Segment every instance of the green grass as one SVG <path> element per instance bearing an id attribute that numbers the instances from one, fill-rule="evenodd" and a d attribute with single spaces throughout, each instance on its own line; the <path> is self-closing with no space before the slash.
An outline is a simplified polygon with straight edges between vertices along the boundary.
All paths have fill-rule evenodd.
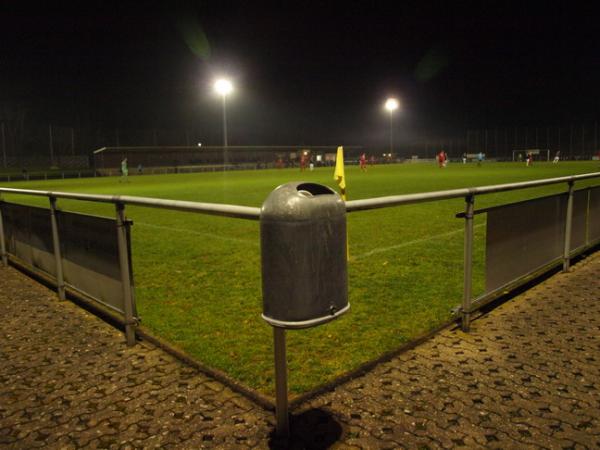
<path id="1" fill-rule="evenodd" d="M 449 319 L 451 309 L 460 304 L 462 296 L 463 221 L 453 216 L 464 208 L 464 200 L 459 199 L 354 213 L 347 216 L 351 259 L 349 266 L 349 287 L 351 311 L 336 321 L 316 328 L 287 333 L 291 392 L 297 394 L 307 391 L 428 331 Z M 259 226 L 256 222 L 129 206 L 126 213 L 133 221 L 133 252 L 138 308 L 144 325 L 206 364 L 226 372 L 235 379 L 266 394 L 273 394 L 272 330 L 261 318 Z M 109 194 L 122 194 L 197 201 L 259 206 L 274 187 L 287 181 L 304 180 L 335 186 L 330 168 L 301 173 L 297 169 L 132 177 L 130 183 L 119 184 L 118 178 L 77 179 L 10 183 L 8 187 Z M 503 163 L 476 165 L 451 164 L 446 170 L 430 164 L 375 166 L 363 174 L 355 167 L 346 167 L 349 199 L 355 199 L 546 178 L 600 170 L 597 162 L 554 164 L 538 163 L 528 169 L 522 164 Z M 566 186 L 561 185 L 478 197 L 475 205 L 479 208 L 564 191 Z M 474 294 L 483 292 L 485 216 L 476 216 L 476 236 L 474 274 Z M 62 209 L 112 216 L 115 211 L 108 205 L 60 200 Z M 5 198 L 31 204 L 45 204 L 45 200 L 14 195 Z"/>

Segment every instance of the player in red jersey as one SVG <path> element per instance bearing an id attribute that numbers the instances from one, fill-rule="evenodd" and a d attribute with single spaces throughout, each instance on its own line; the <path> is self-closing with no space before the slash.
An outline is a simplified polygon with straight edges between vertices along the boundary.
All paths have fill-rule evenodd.
<path id="1" fill-rule="evenodd" d="M 306 155 L 302 154 L 300 160 L 300 170 L 303 171 L 306 169 L 306 162 L 307 158 Z"/>
<path id="2" fill-rule="evenodd" d="M 532 165 L 533 159 L 533 155 L 530 153 L 527 154 L 526 166 L 528 166 Z"/>
<path id="3" fill-rule="evenodd" d="M 366 171 L 367 169 L 367 165 L 366 154 L 364 153 L 362 153 L 359 158 L 360 166 L 361 171 Z"/>
<path id="4" fill-rule="evenodd" d="M 445 162 L 446 156 L 444 151 L 442 150 L 437 154 L 438 165 L 440 168 L 445 167 Z"/>

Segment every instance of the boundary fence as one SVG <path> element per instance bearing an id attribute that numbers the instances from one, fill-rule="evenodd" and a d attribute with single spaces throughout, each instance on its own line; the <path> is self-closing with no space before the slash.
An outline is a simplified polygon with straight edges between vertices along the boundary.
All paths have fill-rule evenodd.
<path id="1" fill-rule="evenodd" d="M 461 314 L 462 328 L 468 332 L 472 313 L 510 288 L 526 281 L 532 274 L 545 270 L 557 264 L 557 257 L 545 262 L 534 270 L 516 274 L 510 281 L 485 293 L 482 297 L 474 299 L 472 295 L 472 276 L 474 231 L 473 222 L 474 215 L 490 210 L 475 211 L 475 200 L 477 196 L 489 194 L 559 184 L 566 184 L 568 188 L 566 193 L 562 194 L 562 205 L 551 213 L 560 220 L 553 225 L 559 231 L 559 235 L 551 235 L 550 239 L 562 238 L 562 254 L 559 259 L 565 271 L 569 269 L 570 259 L 577 254 L 595 244 L 600 238 L 600 234 L 589 230 L 599 230 L 600 212 L 600 189 L 587 189 L 586 200 L 579 200 L 575 213 L 579 221 L 584 220 L 584 225 L 573 228 L 574 200 L 576 196 L 581 196 L 580 191 L 575 191 L 574 186 L 577 181 L 600 178 L 600 172 L 548 179 L 514 183 L 374 198 L 346 202 L 346 212 L 351 213 L 360 211 L 459 198 L 465 198 L 465 212 L 456 216 L 465 219 L 464 238 L 464 280 L 462 305 L 457 312 Z M 261 209 L 257 207 L 184 201 L 117 195 L 101 195 L 6 188 L 0 188 L 0 194 L 15 194 L 35 196 L 48 198 L 50 211 L 55 212 L 57 199 L 66 199 L 114 204 L 117 223 L 117 234 L 126 220 L 125 213 L 125 205 L 131 205 L 229 217 L 250 220 L 260 220 Z M 0 196 L 0 254 L 4 265 L 8 264 L 8 257 L 15 258 L 14 254 L 8 255 L 3 221 L 3 202 Z M 132 345 L 135 323 L 132 317 L 127 317 L 128 329 L 128 342 Z M 60 296 L 64 299 L 64 280 L 60 279 L 61 274 L 58 270 L 56 282 Z M 53 249 L 61 249 L 61 244 L 58 232 L 53 232 Z M 123 234 L 121 252 L 122 258 L 126 258 L 126 236 Z M 579 243 L 575 251 L 571 250 L 571 241 Z M 573 231 L 579 234 L 584 233 L 585 237 L 573 236 Z M 543 208 L 535 214 L 544 214 Z M 135 312 L 135 303 L 130 308 Z M 495 209 L 511 206 L 503 205 Z M 53 223 L 53 231 L 57 226 Z"/>
<path id="2" fill-rule="evenodd" d="M 488 303 L 561 264 L 564 272 L 569 270 L 571 258 L 600 242 L 600 186 L 588 187 L 575 191 L 575 182 L 600 178 L 600 172 L 541 180 L 349 201 L 342 205 L 341 219 L 345 230 L 345 213 L 458 198 L 465 198 L 465 211 L 455 216 L 464 219 L 463 294 L 462 305 L 454 312 L 460 319 L 463 331 L 469 332 L 472 314 Z M 125 205 L 133 205 L 261 221 L 261 243 L 268 241 L 269 237 L 281 235 L 281 228 L 267 228 L 267 199 L 262 208 L 127 196 L 116 196 L 0 188 L 0 193 L 48 197 L 50 210 L 0 201 L 0 257 L 5 266 L 10 261 L 35 272 L 40 269 L 55 282 L 59 299 L 65 300 L 66 285 L 64 265 L 68 264 L 67 274 L 71 273 L 70 286 L 78 291 L 96 277 L 107 275 L 115 281 L 111 295 L 118 299 L 116 303 L 102 301 L 102 293 L 90 299 L 111 307 L 124 316 L 126 341 L 129 346 L 135 345 L 138 322 L 130 248 L 130 224 L 125 217 Z M 289 434 L 289 409 L 287 386 L 287 361 L 285 345 L 285 328 L 273 326 L 274 345 L 277 435 Z M 567 183 L 567 192 L 475 211 L 475 197 L 481 195 L 543 186 Z M 486 292 L 477 298 L 472 297 L 474 215 L 488 213 L 486 240 Z M 66 199 L 114 204 L 116 220 L 63 212 L 57 209 L 57 199 Z M 116 235 L 105 239 L 99 247 L 101 258 L 84 251 L 89 244 L 83 237 L 85 227 L 105 235 L 115 228 Z M 283 285 L 278 283 L 269 288 L 263 287 L 271 297 L 278 298 Z M 319 218 L 330 229 L 339 218 L 326 215 Z M 331 246 L 345 256 L 346 237 Z M 78 256 L 69 260 L 61 255 L 64 248 Z M 290 263 L 286 273 L 296 273 L 294 263 Z M 306 261 L 294 261 L 299 266 L 306 266 Z M 305 192 L 302 187 L 307 184 L 298 184 L 298 192 Z M 262 274 L 267 266 L 263 260 Z M 531 231 L 523 236 L 523 229 Z M 344 282 L 347 290 L 347 279 L 344 275 Z"/>
<path id="3" fill-rule="evenodd" d="M 535 276 L 543 274 L 562 262 L 564 272 L 568 270 L 571 258 L 600 242 L 600 232 L 596 231 L 600 225 L 600 192 L 599 188 L 574 191 L 575 182 L 589 179 L 600 178 L 600 172 L 533 181 L 414 194 L 384 197 L 346 202 L 348 212 L 457 198 L 465 198 L 465 211 L 455 217 L 465 218 L 464 241 L 464 280 L 462 305 L 456 312 L 461 315 L 461 326 L 464 331 L 469 331 L 472 314 L 493 300 L 525 283 Z M 514 274 L 512 279 L 498 287 L 488 290 L 481 296 L 474 300 L 472 292 L 472 280 L 474 225 L 474 215 L 490 211 L 490 209 L 475 211 L 475 196 L 544 186 L 566 183 L 568 187 L 568 192 L 551 197 L 556 199 L 565 198 L 564 204 L 557 208 L 543 208 L 534 212 L 547 220 L 547 224 L 554 228 L 555 233 L 547 235 L 550 239 L 560 239 L 563 251 L 561 257 L 543 257 L 539 265 Z M 580 224 L 575 230 L 579 235 L 573 235 L 574 201 L 576 195 L 582 197 L 582 191 L 587 194 L 586 202 L 579 201 L 579 207 L 576 211 Z M 520 253 L 517 257 L 528 258 L 531 247 L 523 246 L 511 248 Z M 547 240 L 534 236 L 531 240 L 541 246 L 547 245 Z M 516 233 L 523 233 L 527 228 L 515 231 L 506 237 L 505 243 L 514 239 Z M 492 268 L 489 259 L 486 266 L 488 285 Z M 495 207 L 496 210 L 513 207 L 514 203 Z M 575 250 L 570 249 L 572 241 L 581 243 Z M 486 244 L 488 249 L 491 244 L 489 240 Z M 500 221 L 502 227 L 502 217 Z"/>
<path id="4" fill-rule="evenodd" d="M 48 171 L 44 170 L 36 171 L 37 170 L 29 171 L 23 171 L 14 173 L 0 174 L 0 181 L 4 181 L 8 182 L 15 181 L 49 180 L 56 179 L 84 178 L 88 178 L 96 176 L 95 172 L 90 170 L 62 170 Z"/>
<path id="5" fill-rule="evenodd" d="M 458 198 L 465 198 L 465 211 L 455 216 L 464 219 L 463 294 L 462 305 L 455 312 L 460 318 L 463 331 L 469 332 L 472 314 L 488 303 L 561 264 L 564 271 L 569 271 L 570 259 L 600 242 L 600 185 L 574 191 L 576 181 L 600 178 L 600 173 L 586 174 L 534 181 L 357 200 L 345 203 L 345 213 Z M 132 205 L 199 213 L 251 220 L 261 220 L 261 242 L 267 241 L 269 233 L 262 216 L 263 208 L 125 196 L 115 196 L 0 188 L 0 193 L 48 197 L 50 210 L 0 201 L 0 254 L 3 264 L 8 265 L 9 255 L 12 262 L 34 271 L 40 269 L 53 280 L 57 288 L 59 299 L 64 300 L 67 281 L 77 291 L 85 292 L 90 279 L 107 275 L 114 280 L 112 294 L 118 301 L 111 306 L 124 316 L 126 343 L 131 346 L 135 344 L 138 321 L 131 267 L 130 230 L 125 214 L 125 205 Z M 285 329 L 274 326 L 274 340 L 277 434 L 288 434 L 287 358 L 285 348 Z M 481 195 L 543 186 L 567 183 L 567 192 L 475 211 L 475 197 Z M 472 294 L 474 215 L 488 213 L 486 240 L 486 291 L 476 299 Z M 62 213 L 56 206 L 58 198 L 114 204 L 116 221 L 71 213 Z M 116 236 L 104 240 L 100 248 L 103 257 L 95 258 L 94 254 L 84 252 L 90 241 L 81 243 L 84 227 L 99 231 L 105 235 L 115 228 Z M 78 257 L 70 260 L 61 256 L 64 248 Z M 101 292 L 91 299 L 108 306 Z M 334 219 L 326 215 L 330 227 Z M 63 233 L 73 234 L 77 237 L 61 235 L 61 228 Z M 345 239 L 340 239 L 341 246 L 345 247 Z M 306 265 L 306 261 L 296 261 L 300 265 Z M 295 273 L 292 264 L 288 273 Z"/>

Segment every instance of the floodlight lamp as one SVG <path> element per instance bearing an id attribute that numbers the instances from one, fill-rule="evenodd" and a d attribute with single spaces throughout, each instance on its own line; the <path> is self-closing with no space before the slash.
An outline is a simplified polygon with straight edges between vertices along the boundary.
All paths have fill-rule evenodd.
<path id="1" fill-rule="evenodd" d="M 396 110 L 399 106 L 399 102 L 394 98 L 388 98 L 385 104 L 385 108 L 391 112 L 392 111 Z"/>
<path id="2" fill-rule="evenodd" d="M 196 145 L 199 147 L 203 146 L 202 145 L 202 143 L 200 142 Z"/>
<path id="3" fill-rule="evenodd" d="M 215 81 L 214 87 L 215 91 L 219 94 L 223 96 L 225 96 L 229 94 L 233 91 L 233 86 L 231 82 L 229 80 L 225 79 L 219 79 Z"/>

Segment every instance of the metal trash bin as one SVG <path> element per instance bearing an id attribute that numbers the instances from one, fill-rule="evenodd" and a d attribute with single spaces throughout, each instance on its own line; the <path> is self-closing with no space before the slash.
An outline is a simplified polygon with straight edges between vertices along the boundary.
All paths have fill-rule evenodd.
<path id="1" fill-rule="evenodd" d="M 263 317 L 271 326 L 289 329 L 309 328 L 333 320 L 349 310 L 347 279 L 346 211 L 344 202 L 336 192 L 326 186 L 304 182 L 291 182 L 280 186 L 271 193 L 262 205 L 260 218 L 263 303 Z"/>

